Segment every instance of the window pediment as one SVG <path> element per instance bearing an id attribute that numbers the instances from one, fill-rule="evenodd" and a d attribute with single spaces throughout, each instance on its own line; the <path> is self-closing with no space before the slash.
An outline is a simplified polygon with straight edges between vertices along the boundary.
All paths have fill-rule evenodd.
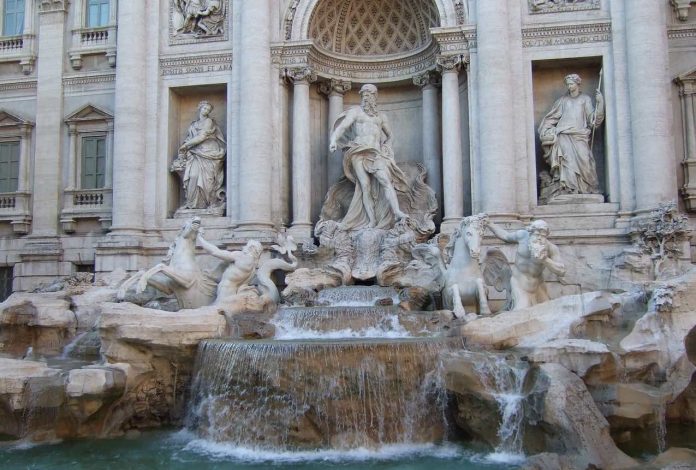
<path id="1" fill-rule="evenodd" d="M 100 123 L 111 122 L 114 118 L 112 114 L 105 110 L 96 106 L 88 104 L 69 115 L 64 121 L 69 124 L 90 123 Z"/>
<path id="2" fill-rule="evenodd" d="M 34 123 L 24 119 L 17 115 L 4 110 L 0 110 L 0 127 L 5 129 L 10 128 L 27 127 L 25 126 L 33 127 Z"/>

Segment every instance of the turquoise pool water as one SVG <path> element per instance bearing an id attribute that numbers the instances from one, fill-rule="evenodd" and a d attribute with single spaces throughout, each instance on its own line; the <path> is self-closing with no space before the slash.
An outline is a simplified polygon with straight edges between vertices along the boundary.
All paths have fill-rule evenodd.
<path id="1" fill-rule="evenodd" d="M 333 451 L 311 452 L 284 452 L 278 453 L 239 448 L 200 440 L 190 433 L 182 431 L 158 431 L 145 433 L 133 438 L 70 441 L 47 445 L 31 445 L 11 443 L 0 443 L 0 469 L 7 470 L 22 469 L 81 470 L 93 469 L 138 470 L 169 469 L 206 470 L 210 469 L 241 470 L 319 470 L 323 469 L 364 470 L 499 470 L 517 468 L 514 457 L 486 455 L 484 451 L 453 444 L 413 446 L 409 445 L 389 446 L 377 451 L 359 450 L 345 452 Z"/>

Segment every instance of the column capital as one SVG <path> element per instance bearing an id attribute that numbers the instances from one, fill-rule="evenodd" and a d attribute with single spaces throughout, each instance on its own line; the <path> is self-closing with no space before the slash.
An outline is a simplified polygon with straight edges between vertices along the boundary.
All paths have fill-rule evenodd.
<path id="1" fill-rule="evenodd" d="M 39 5 L 39 13 L 63 12 L 64 14 L 68 10 L 69 0 L 40 0 Z"/>
<path id="2" fill-rule="evenodd" d="M 441 78 L 437 71 L 433 70 L 429 70 L 425 72 L 420 74 L 413 77 L 413 84 L 421 88 L 425 88 L 431 86 L 436 87 L 441 85 Z"/>
<path id="3" fill-rule="evenodd" d="M 467 59 L 462 55 L 439 55 L 436 60 L 438 68 L 442 74 L 447 73 L 458 73 L 462 66 L 466 67 Z"/>
<path id="4" fill-rule="evenodd" d="M 283 71 L 283 75 L 286 80 L 291 83 L 295 84 L 304 83 L 309 84 L 317 80 L 317 76 L 315 72 L 309 67 L 294 67 L 292 68 L 285 68 Z"/>
<path id="5" fill-rule="evenodd" d="M 319 92 L 324 95 L 328 96 L 335 95 L 343 95 L 351 89 L 352 85 L 350 81 L 332 79 L 329 81 L 325 81 L 320 83 L 319 88 Z"/>

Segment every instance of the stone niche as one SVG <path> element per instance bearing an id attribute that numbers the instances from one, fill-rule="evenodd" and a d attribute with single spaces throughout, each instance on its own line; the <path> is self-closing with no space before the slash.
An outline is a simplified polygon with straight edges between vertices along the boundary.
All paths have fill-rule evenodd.
<path id="1" fill-rule="evenodd" d="M 189 128 L 194 121 L 198 120 L 199 114 L 199 103 L 206 101 L 212 105 L 213 109 L 210 115 L 214 120 L 221 131 L 226 142 L 228 138 L 227 113 L 227 86 L 223 84 L 207 85 L 170 88 L 169 101 L 168 132 L 166 164 L 161 167 L 167 174 L 167 213 L 169 218 L 189 218 L 195 215 L 202 216 L 225 216 L 224 207 L 221 211 L 191 210 L 180 210 L 185 204 L 185 194 L 181 177 L 176 173 L 171 171 L 172 164 L 177 157 L 179 149 L 186 140 Z M 222 184 L 222 191 L 226 186 L 226 170 L 230 155 L 226 155 L 223 167 L 225 177 Z"/>
<path id="2" fill-rule="evenodd" d="M 557 100 L 568 92 L 564 82 L 564 77 L 570 74 L 578 74 L 582 79 L 580 91 L 590 96 L 592 102 L 596 107 L 595 94 L 598 84 L 602 61 L 600 57 L 532 61 L 533 92 L 533 105 L 534 119 L 533 128 L 535 144 L 536 176 L 537 197 L 540 205 L 546 204 L 542 194 L 542 188 L 541 173 L 549 171 L 549 166 L 544 160 L 542 147 L 538 131 L 539 125 L 546 114 L 550 111 Z M 607 200 L 607 184 L 605 138 L 606 120 L 605 116 L 605 123 L 595 130 L 593 149 L 600 194 Z M 602 80 L 602 92 L 606 99 L 606 75 Z"/>

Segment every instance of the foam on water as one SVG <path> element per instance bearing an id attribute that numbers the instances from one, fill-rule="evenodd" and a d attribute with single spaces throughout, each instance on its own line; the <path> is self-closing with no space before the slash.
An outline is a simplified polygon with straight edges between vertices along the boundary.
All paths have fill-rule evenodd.
<path id="1" fill-rule="evenodd" d="M 463 456 L 462 449 L 452 444 L 437 445 L 433 444 L 398 444 L 384 445 L 374 449 L 366 448 L 359 448 L 347 450 L 328 449 L 324 450 L 300 451 L 275 451 L 259 448 L 239 446 L 233 444 L 216 442 L 200 439 L 193 439 L 182 450 L 201 454 L 211 459 L 224 460 L 232 459 L 244 462 L 255 463 L 271 462 L 278 463 L 295 463 L 317 461 L 333 462 L 386 461 L 425 456 L 440 458 L 457 458 Z"/>

